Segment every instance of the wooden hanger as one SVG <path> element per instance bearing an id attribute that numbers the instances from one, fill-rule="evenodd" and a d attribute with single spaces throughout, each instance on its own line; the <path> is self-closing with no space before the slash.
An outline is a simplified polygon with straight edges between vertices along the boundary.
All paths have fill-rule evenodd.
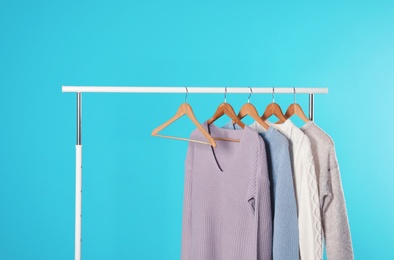
<path id="1" fill-rule="evenodd" d="M 248 98 L 248 102 L 243 105 L 240 110 L 237 117 L 240 119 L 242 119 L 246 116 L 248 115 L 253 118 L 253 119 L 267 130 L 270 126 L 262 120 L 257 111 L 257 110 L 254 105 L 251 104 L 250 101 L 251 94 L 253 93 L 251 87 L 250 89 L 250 94 Z M 234 120 L 233 123 L 234 125 Z"/>
<path id="2" fill-rule="evenodd" d="M 296 103 L 296 93 L 295 88 L 293 88 L 294 98 L 294 103 L 289 106 L 287 110 L 285 115 L 284 116 L 286 120 L 294 115 L 296 115 L 305 122 L 308 122 L 309 120 L 308 118 L 303 111 L 300 105 Z M 277 123 L 280 121 L 281 121 L 280 119 Z M 282 122 L 284 122 L 283 120 Z"/>
<path id="3" fill-rule="evenodd" d="M 226 86 L 225 91 L 225 99 L 223 103 L 219 105 L 213 116 L 207 121 L 208 126 L 209 125 L 211 124 L 219 118 L 224 115 L 226 115 L 229 117 L 237 124 L 242 128 L 246 126 L 245 125 L 237 116 L 234 110 L 230 104 L 226 102 L 227 88 Z M 221 138 L 213 137 L 215 141 L 216 140 L 228 141 L 239 142 L 239 140 L 238 139 L 226 138 Z"/>
<path id="4" fill-rule="evenodd" d="M 216 143 L 212 136 L 208 133 L 206 129 L 199 123 L 195 116 L 191 107 L 187 102 L 187 96 L 188 92 L 186 87 L 187 94 L 186 92 L 185 103 L 181 104 L 178 110 L 174 116 L 164 123 L 152 131 L 152 136 L 154 136 L 179 140 L 189 141 L 198 143 L 212 145 L 210 146 L 216 147 Z M 194 124 L 204 136 L 207 140 L 207 142 L 185 138 L 171 136 L 163 135 L 159 134 L 159 132 L 174 122 L 178 119 L 184 115 L 187 115 L 188 117 Z"/>
<path id="5" fill-rule="evenodd" d="M 221 104 L 220 104 L 215 112 L 215 114 L 207 121 L 209 125 L 210 124 L 211 124 L 219 118 L 224 115 L 226 115 L 229 117 L 237 124 L 242 128 L 246 127 L 244 126 L 246 125 L 242 122 L 240 120 L 235 113 L 235 112 L 231 105 L 227 103 L 223 103 Z"/>
<path id="6" fill-rule="evenodd" d="M 274 115 L 282 122 L 286 121 L 286 120 L 280 107 L 276 102 L 275 104 L 274 96 L 275 92 L 273 87 L 272 98 L 272 103 L 269 104 L 266 108 L 263 115 L 261 117 L 262 120 L 265 121 L 271 116 Z"/>

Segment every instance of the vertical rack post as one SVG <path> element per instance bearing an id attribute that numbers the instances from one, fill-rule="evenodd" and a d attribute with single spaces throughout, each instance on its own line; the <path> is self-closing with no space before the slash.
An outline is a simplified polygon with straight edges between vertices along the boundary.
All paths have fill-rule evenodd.
<path id="1" fill-rule="evenodd" d="M 82 95 L 79 91 L 77 94 L 77 102 L 76 129 L 76 172 L 75 203 L 75 260 L 81 260 L 81 246 L 82 238 L 81 240 L 82 212 L 82 135 L 81 137 L 82 131 Z"/>
<path id="2" fill-rule="evenodd" d="M 312 121 L 314 121 L 314 94 L 309 94 L 309 119 Z"/>

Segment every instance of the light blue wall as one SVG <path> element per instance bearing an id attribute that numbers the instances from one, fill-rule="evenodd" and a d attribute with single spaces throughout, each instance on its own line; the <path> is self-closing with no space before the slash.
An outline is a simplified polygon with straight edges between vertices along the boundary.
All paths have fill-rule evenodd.
<path id="1" fill-rule="evenodd" d="M 316 122 L 335 140 L 348 208 L 356 260 L 393 259 L 394 143 L 392 118 L 394 98 L 394 1 L 386 1 L 214 1 L 27 1 L 1 1 L 0 6 L 0 251 L 0 259 L 73 259 L 74 228 L 75 94 L 61 94 L 61 85 L 130 85 L 281 86 L 329 86 L 329 95 L 316 96 Z M 83 98 L 83 157 L 84 161 L 83 226 L 83 259 L 179 259 L 183 186 L 183 163 L 187 143 L 150 137 L 151 130 L 172 115 L 183 100 L 184 95 L 150 95 L 86 94 Z M 196 95 L 188 95 L 199 121 L 209 118 L 223 99 L 222 95 Z M 185 118 L 168 131 L 186 137 L 193 127 Z M 270 95 L 254 95 L 251 100 L 261 112 L 271 99 Z M 237 109 L 246 101 L 247 95 L 228 95 L 228 101 Z M 276 100 L 285 109 L 292 101 L 292 96 L 277 95 Z M 307 111 L 307 97 L 299 95 L 298 100 Z"/>

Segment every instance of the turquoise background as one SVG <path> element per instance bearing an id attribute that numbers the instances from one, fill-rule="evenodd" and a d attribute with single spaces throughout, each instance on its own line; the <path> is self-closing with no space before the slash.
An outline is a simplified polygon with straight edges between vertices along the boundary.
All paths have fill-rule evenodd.
<path id="1" fill-rule="evenodd" d="M 0 259 L 74 259 L 75 105 L 75 94 L 61 92 L 61 85 L 219 86 L 328 86 L 330 95 L 316 95 L 316 123 L 332 136 L 336 144 L 347 204 L 356 259 L 394 259 L 393 158 L 394 145 L 392 116 L 394 97 L 394 1 L 157 1 L 1 1 L 0 9 Z M 184 99 L 184 94 L 83 94 L 83 259 L 179 259 L 181 238 L 181 224 L 183 189 L 183 164 L 187 142 L 150 137 L 151 130 L 171 117 Z M 223 95 L 190 94 L 188 99 L 200 121 L 208 119 L 223 100 Z M 168 128 L 167 133 L 187 137 L 194 126 L 186 118 Z M 250 99 L 261 113 L 271 100 L 271 95 L 255 95 Z M 226 99 L 237 111 L 247 99 L 247 95 L 232 95 Z M 285 109 L 293 100 L 292 95 L 276 95 L 275 100 Z M 308 111 L 307 95 L 298 95 L 296 100 Z M 218 124 L 226 122 L 224 117 Z"/>

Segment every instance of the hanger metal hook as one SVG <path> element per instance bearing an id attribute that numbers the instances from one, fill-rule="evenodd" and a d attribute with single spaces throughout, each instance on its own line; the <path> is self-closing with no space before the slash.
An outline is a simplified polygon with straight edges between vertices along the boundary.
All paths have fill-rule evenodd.
<path id="1" fill-rule="evenodd" d="M 227 103 L 227 87 L 225 87 L 224 99 L 224 103 Z"/>
<path id="2" fill-rule="evenodd" d="M 275 103 L 275 91 L 273 86 L 272 93 L 272 103 Z"/>
<path id="3" fill-rule="evenodd" d="M 296 104 L 296 90 L 294 86 L 293 88 L 294 100 L 294 104 Z"/>
<path id="4" fill-rule="evenodd" d="M 186 92 L 185 99 L 185 103 L 187 103 L 188 93 L 188 89 L 185 85 Z"/>
<path id="5" fill-rule="evenodd" d="M 250 99 L 253 92 L 251 87 L 249 87 L 250 91 L 250 94 L 248 98 L 248 103 L 250 103 Z"/>

